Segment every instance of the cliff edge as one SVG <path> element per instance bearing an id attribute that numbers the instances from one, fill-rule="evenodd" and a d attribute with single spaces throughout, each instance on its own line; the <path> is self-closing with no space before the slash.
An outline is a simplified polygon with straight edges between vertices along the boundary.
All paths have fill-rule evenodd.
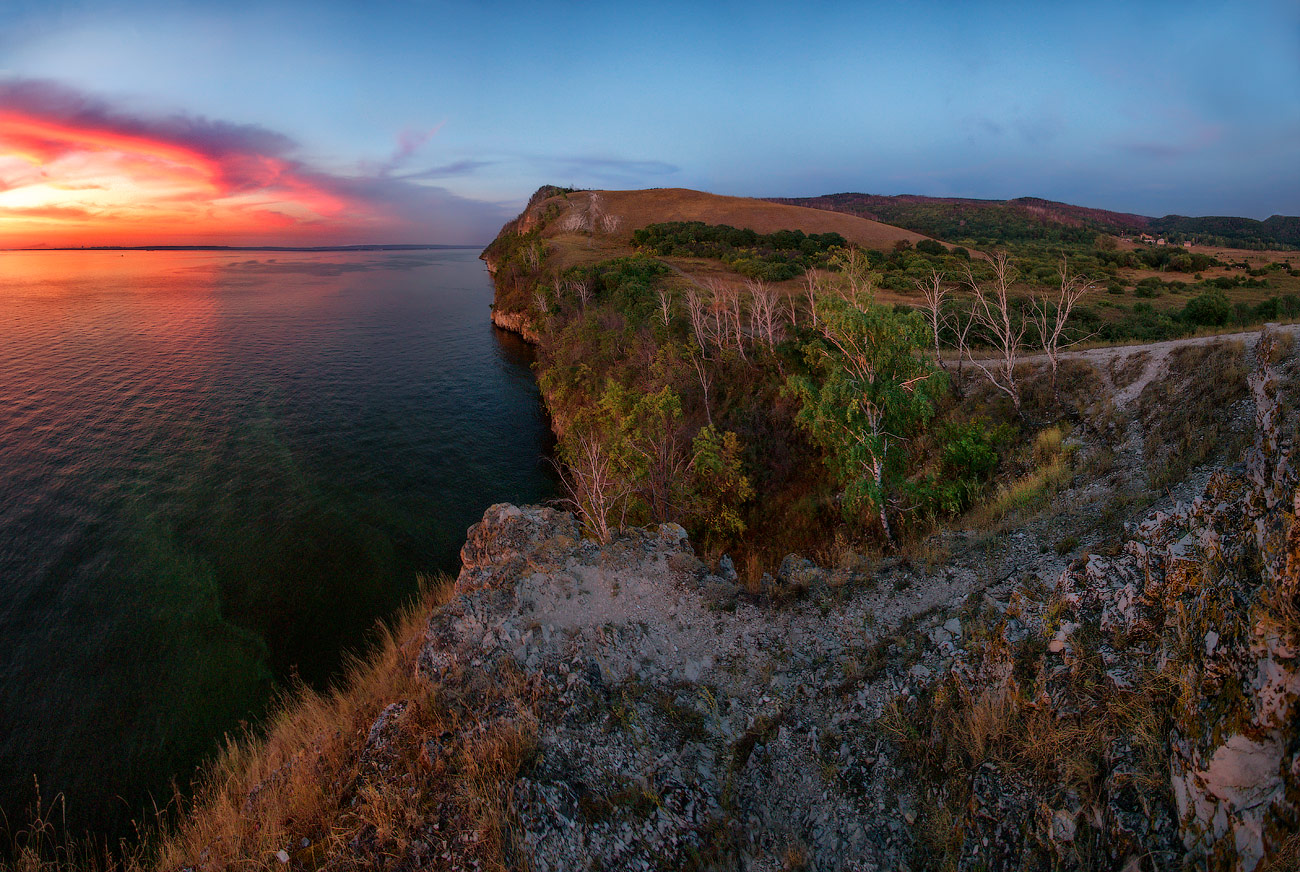
<path id="1" fill-rule="evenodd" d="M 1269 438 L 1270 384 L 1258 377 L 1259 434 L 1242 467 L 1214 472 L 1199 495 L 1158 510 L 1130 528 L 1118 550 L 1070 561 L 1042 551 L 1032 528 L 1003 539 L 992 575 L 967 551 L 941 567 L 884 566 L 870 577 L 822 569 L 792 556 L 774 583 L 807 591 L 792 607 L 773 610 L 697 560 L 680 526 L 623 531 L 604 546 L 582 539 L 572 515 L 547 509 L 493 506 L 469 533 L 454 601 L 432 617 L 419 661 L 419 672 L 435 685 L 467 670 L 487 676 L 520 673 L 536 695 L 530 717 L 537 753 L 508 788 L 517 824 L 515 849 L 536 870 L 586 868 L 892 869 L 933 864 L 934 839 L 956 835 L 958 869 L 1020 869 L 1055 862 L 1066 868 L 1176 868 L 1189 861 L 1248 871 L 1293 844 L 1300 787 L 1296 605 L 1300 604 L 1300 494 L 1289 454 Z M 928 769 L 919 752 L 951 749 L 928 744 L 939 714 L 966 720 L 953 740 L 989 742 L 982 752 L 965 747 L 969 801 L 945 805 L 945 774 Z M 1096 766 L 1085 779 L 1067 771 L 1068 764 Z M 936 707 L 944 697 L 966 701 L 942 713 Z"/>
<path id="2" fill-rule="evenodd" d="M 1078 476 L 1043 511 L 1008 520 L 992 533 L 950 528 L 927 542 L 927 550 L 828 567 L 791 554 L 757 586 L 742 584 L 727 559 L 706 565 L 677 524 L 619 530 L 603 545 L 584 537 L 573 515 L 548 508 L 493 505 L 467 534 L 460 575 L 394 633 L 348 688 L 325 699 L 308 694 L 274 721 L 267 739 L 228 752 L 157 864 L 160 868 L 442 869 L 1013 870 L 1017 869 L 1291 871 L 1300 856 L 1300 484 L 1294 464 L 1295 418 L 1275 369 L 1274 336 L 1264 334 L 1246 396 L 1223 411 L 1250 439 L 1229 461 L 1198 469 L 1117 528 L 1105 519 L 1097 476 Z M 1061 516 L 1094 504 L 1099 522 L 1082 549 L 1061 546 Z M 1121 447 L 1113 476 L 1131 478 Z"/>

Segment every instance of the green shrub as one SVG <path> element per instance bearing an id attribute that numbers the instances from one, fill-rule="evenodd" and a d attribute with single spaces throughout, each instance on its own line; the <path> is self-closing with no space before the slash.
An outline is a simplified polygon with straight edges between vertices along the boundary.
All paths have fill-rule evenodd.
<path id="1" fill-rule="evenodd" d="M 1006 423 L 992 429 L 982 418 L 967 423 L 950 425 L 941 435 L 940 464 L 938 474 L 927 478 L 920 486 L 922 498 L 935 514 L 957 515 L 973 504 L 990 480 L 999 462 L 998 447 L 1009 440 L 1011 429 Z"/>
<path id="2" fill-rule="evenodd" d="M 1225 326 L 1232 316 L 1232 307 L 1223 291 L 1215 289 L 1198 296 L 1187 302 L 1179 317 L 1186 323 L 1198 326 Z"/>

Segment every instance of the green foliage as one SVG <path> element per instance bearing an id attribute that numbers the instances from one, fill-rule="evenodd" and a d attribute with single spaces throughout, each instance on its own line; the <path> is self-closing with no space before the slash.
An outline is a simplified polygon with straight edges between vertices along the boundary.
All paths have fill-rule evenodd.
<path id="1" fill-rule="evenodd" d="M 1175 338 L 1184 335 L 1188 332 L 1186 324 L 1163 313 L 1157 313 L 1149 303 L 1138 303 L 1134 305 L 1132 314 L 1122 321 L 1106 323 L 1098 329 L 1098 338 L 1106 342 L 1119 342 L 1128 340 L 1159 341 Z"/>
<path id="2" fill-rule="evenodd" d="M 730 431 L 722 432 L 712 425 L 703 428 L 697 433 L 692 446 L 692 467 L 691 492 L 689 496 L 689 516 L 693 525 L 703 530 L 707 537 L 721 538 L 741 534 L 746 528 L 739 509 L 754 496 L 754 490 L 742 467 L 742 446 L 736 434 Z"/>
<path id="3" fill-rule="evenodd" d="M 642 323 L 648 319 L 657 304 L 654 289 L 659 279 L 673 271 L 661 261 L 639 254 L 604 261 L 593 265 L 569 269 L 564 275 L 567 280 L 590 281 L 595 300 L 610 304 L 634 323 Z"/>
<path id="4" fill-rule="evenodd" d="M 632 238 L 635 245 L 662 256 L 701 257 L 722 260 L 743 276 L 770 281 L 781 281 L 797 277 L 810 267 L 825 266 L 831 252 L 849 245 L 839 233 L 807 234 L 799 230 L 782 230 L 769 234 L 760 234 L 753 230 L 693 221 L 657 223 L 634 231 Z"/>
<path id="5" fill-rule="evenodd" d="M 850 519 L 876 513 L 887 538 L 891 538 L 887 516 L 889 495 L 908 471 L 907 440 L 918 432 L 934 414 L 934 400 L 944 388 L 944 377 L 933 361 L 921 353 L 927 344 L 924 325 L 917 314 L 902 314 L 871 302 L 859 309 L 841 300 L 828 300 L 823 306 L 821 336 L 804 345 L 807 374 L 793 375 L 786 381 L 789 392 L 801 402 L 796 421 L 813 443 L 827 451 L 827 460 L 843 489 L 843 513 Z"/>
<path id="6" fill-rule="evenodd" d="M 931 505 L 942 513 L 955 515 L 970 507 L 989 482 L 999 462 L 998 447 L 1010 440 L 1014 428 L 1006 424 L 991 428 L 985 420 L 976 420 L 965 423 L 949 425 L 942 435 L 939 475 L 930 477 L 926 483 L 925 493 L 932 501 Z"/>
<path id="7" fill-rule="evenodd" d="M 537 228 L 525 234 L 503 231 L 485 250 L 483 256 L 494 264 L 494 281 L 497 291 L 494 306 L 507 311 L 520 311 L 528 308 L 530 295 L 547 264 L 548 249 Z"/>
<path id="8" fill-rule="evenodd" d="M 564 464 L 568 489 L 572 500 L 591 532 L 604 539 L 603 530 L 621 525 L 625 520 L 665 520 L 675 470 L 671 449 L 674 444 L 673 434 L 683 414 L 679 397 L 668 385 L 652 393 L 632 390 L 609 378 L 599 399 L 577 410 L 556 449 Z"/>
<path id="9" fill-rule="evenodd" d="M 1300 218 L 1284 216 L 1273 216 L 1264 221 L 1237 217 L 1188 217 L 1172 215 L 1151 220 L 1150 225 L 1153 233 L 1160 233 L 1173 237 L 1194 237 L 1204 243 L 1251 249 L 1288 248 L 1300 247 Z"/>
<path id="10" fill-rule="evenodd" d="M 1058 219 L 1047 216 L 1041 207 L 1044 201 L 1024 200 L 1001 201 L 915 198 L 856 194 L 836 194 L 822 197 L 787 201 L 822 208 L 828 208 L 884 222 L 947 241 L 1042 241 L 1091 245 L 1103 222 L 1095 221 L 1088 227 L 1075 216 Z"/>
<path id="11" fill-rule="evenodd" d="M 1200 272 L 1211 267 L 1223 265 L 1216 259 L 1202 252 L 1192 252 L 1177 246 L 1147 246 L 1124 250 L 1096 250 L 1091 254 L 1101 265 L 1134 269 L 1148 269 L 1188 273 Z"/>
<path id="12" fill-rule="evenodd" d="M 1211 290 L 1188 301 L 1180 316 L 1183 321 L 1191 325 L 1204 326 L 1225 326 L 1232 317 L 1232 308 L 1225 294 L 1220 290 Z"/>

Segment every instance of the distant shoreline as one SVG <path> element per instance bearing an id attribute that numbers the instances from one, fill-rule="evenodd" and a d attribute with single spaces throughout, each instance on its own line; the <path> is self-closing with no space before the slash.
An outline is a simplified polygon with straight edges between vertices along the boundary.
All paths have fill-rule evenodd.
<path id="1" fill-rule="evenodd" d="M 214 251 L 247 252 L 269 251 L 282 252 L 317 252 L 381 251 L 443 250 L 454 249 L 481 249 L 483 245 L 465 244 L 375 244 L 370 245 L 321 246 L 313 247 L 276 246 L 171 245 L 111 246 L 47 247 L 0 249 L 0 252 L 39 251 Z"/>

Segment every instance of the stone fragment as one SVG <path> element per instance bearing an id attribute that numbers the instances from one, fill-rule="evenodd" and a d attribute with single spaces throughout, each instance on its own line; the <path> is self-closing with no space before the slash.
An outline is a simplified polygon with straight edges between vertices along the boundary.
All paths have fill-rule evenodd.
<path id="1" fill-rule="evenodd" d="M 1063 809 L 1059 809 L 1053 812 L 1051 823 L 1051 835 L 1054 840 L 1060 842 L 1073 842 L 1077 831 L 1076 816 Z"/>

